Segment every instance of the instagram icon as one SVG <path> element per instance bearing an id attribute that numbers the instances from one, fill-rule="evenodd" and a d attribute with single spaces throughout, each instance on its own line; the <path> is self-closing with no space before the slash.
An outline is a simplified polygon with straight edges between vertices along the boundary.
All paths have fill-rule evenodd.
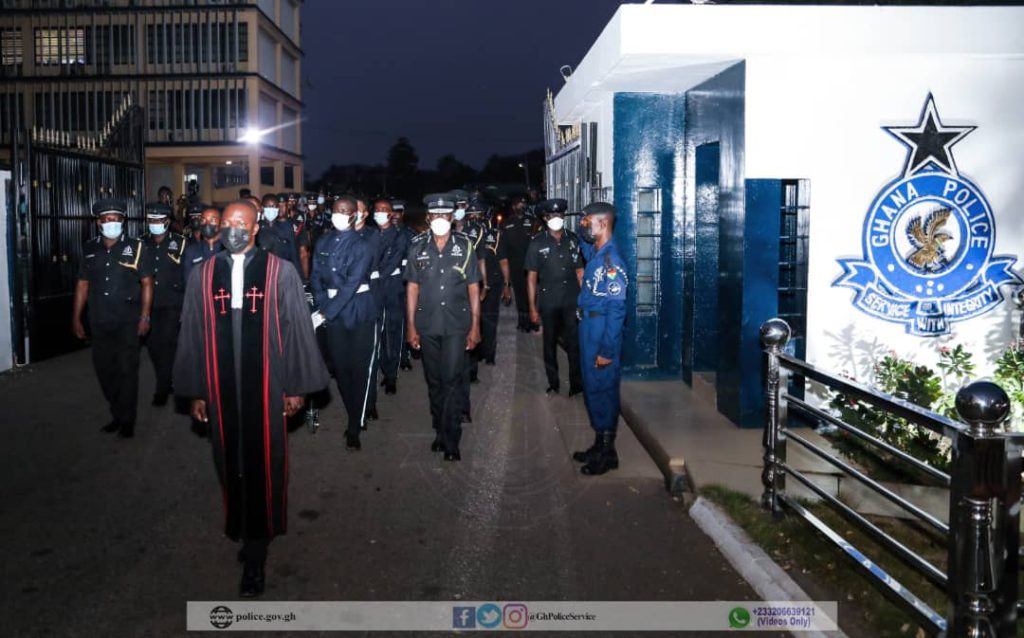
<path id="1" fill-rule="evenodd" d="M 522 604 L 509 604 L 504 606 L 503 611 L 503 626 L 508 629 L 522 629 L 526 627 L 528 623 L 528 614 L 527 607 Z"/>

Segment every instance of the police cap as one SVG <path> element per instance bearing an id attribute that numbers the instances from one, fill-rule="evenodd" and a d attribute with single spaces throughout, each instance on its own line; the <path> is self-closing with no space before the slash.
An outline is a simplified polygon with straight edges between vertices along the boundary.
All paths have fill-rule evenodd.
<path id="1" fill-rule="evenodd" d="M 163 219 L 171 216 L 173 212 L 171 206 L 162 202 L 151 202 L 146 204 L 145 209 L 147 219 Z"/>
<path id="2" fill-rule="evenodd" d="M 95 201 L 92 207 L 92 211 L 94 216 L 98 217 L 108 213 L 116 213 L 125 216 L 127 209 L 127 204 L 125 200 L 121 198 L 103 198 Z"/>
<path id="3" fill-rule="evenodd" d="M 537 214 L 555 214 L 564 215 L 568 208 L 568 203 L 566 199 L 557 198 L 544 200 L 537 204 L 535 209 Z"/>
<path id="4" fill-rule="evenodd" d="M 480 199 L 473 199 L 469 201 L 467 213 L 471 214 L 478 213 L 486 213 L 489 207 Z"/>
<path id="5" fill-rule="evenodd" d="M 469 193 L 462 189 L 455 189 L 451 191 L 450 190 L 449 194 L 455 202 L 457 204 L 469 201 Z"/>
<path id="6" fill-rule="evenodd" d="M 423 202 L 429 213 L 452 213 L 455 207 L 455 201 L 450 193 L 436 193 L 425 196 Z"/>
<path id="7" fill-rule="evenodd" d="M 591 215 L 609 215 L 613 217 L 616 215 L 616 208 L 612 205 L 606 202 L 594 202 L 589 204 L 583 208 L 582 212 L 584 216 Z"/>
<path id="8" fill-rule="evenodd" d="M 187 209 L 187 215 L 191 217 L 196 216 L 201 216 L 206 209 L 211 208 L 211 206 L 207 204 L 200 202 L 194 202 L 190 203 Z"/>
<path id="9" fill-rule="evenodd" d="M 405 207 L 405 201 L 400 199 L 391 200 L 392 209 L 395 211 L 404 211 Z"/>

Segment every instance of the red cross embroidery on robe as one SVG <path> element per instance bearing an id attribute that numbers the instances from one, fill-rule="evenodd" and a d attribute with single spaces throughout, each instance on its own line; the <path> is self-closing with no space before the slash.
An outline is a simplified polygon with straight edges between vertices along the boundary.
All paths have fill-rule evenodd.
<path id="1" fill-rule="evenodd" d="M 257 299 L 262 300 L 265 296 L 263 292 L 260 292 L 256 286 L 253 286 L 249 292 L 246 292 L 244 296 L 248 299 L 251 299 L 252 303 L 250 310 L 252 314 L 258 313 L 257 303 Z"/>

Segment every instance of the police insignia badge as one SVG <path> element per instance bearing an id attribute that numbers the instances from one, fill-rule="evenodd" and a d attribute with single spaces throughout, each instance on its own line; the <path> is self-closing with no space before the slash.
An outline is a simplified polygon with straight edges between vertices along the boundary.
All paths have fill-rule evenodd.
<path id="1" fill-rule="evenodd" d="M 977 127 L 971 126 L 946 126 L 941 122 L 932 95 L 928 96 L 919 122 L 913 126 L 887 126 L 883 128 L 909 149 L 902 175 L 883 187 L 873 201 L 864 222 L 862 241 L 863 259 L 838 259 L 843 272 L 832 285 L 854 289 L 853 305 L 863 312 L 888 322 L 903 323 L 908 333 L 920 336 L 937 336 L 950 333 L 950 324 L 982 315 L 1003 302 L 1000 286 L 1022 282 L 1012 270 L 1016 257 L 995 255 L 995 218 L 982 190 L 959 173 L 950 148 Z"/>
<path id="2" fill-rule="evenodd" d="M 134 255 L 133 248 L 129 245 L 128 245 L 123 249 L 122 256 L 126 256 L 130 257 Z"/>
<path id="3" fill-rule="evenodd" d="M 461 257 L 463 254 L 462 250 L 458 244 L 454 244 L 452 248 L 451 255 L 455 257 Z"/>
<path id="4" fill-rule="evenodd" d="M 613 267 L 609 267 L 606 272 L 606 276 L 610 279 L 615 279 L 617 275 L 617 270 Z"/>
<path id="5" fill-rule="evenodd" d="M 619 295 L 622 291 L 621 285 L 617 282 L 613 281 L 608 284 L 607 292 L 611 295 Z"/>

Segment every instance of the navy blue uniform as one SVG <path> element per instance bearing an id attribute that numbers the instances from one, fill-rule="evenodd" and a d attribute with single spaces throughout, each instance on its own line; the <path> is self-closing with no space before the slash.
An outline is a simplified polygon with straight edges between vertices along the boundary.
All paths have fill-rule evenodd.
<path id="1" fill-rule="evenodd" d="M 371 244 L 355 230 L 342 231 L 330 230 L 321 237 L 316 248 L 310 282 L 316 304 L 325 317 L 328 348 L 334 367 L 334 373 L 348 417 L 347 435 L 357 437 L 364 421 L 367 408 L 377 312 L 377 307 L 371 288 L 370 274 L 374 259 Z"/>
<path id="2" fill-rule="evenodd" d="M 190 275 L 193 269 L 223 250 L 223 244 L 218 240 L 211 245 L 206 240 L 201 238 L 197 241 L 188 241 L 182 259 L 182 275 L 183 283 L 187 286 Z"/>
<path id="3" fill-rule="evenodd" d="M 303 272 L 299 255 L 297 226 L 290 220 L 285 220 L 278 218 L 272 222 L 260 221 L 257 242 L 260 247 L 280 258 L 293 264 L 298 274 L 303 278 Z"/>
<path id="4" fill-rule="evenodd" d="M 392 225 L 380 232 L 380 281 L 379 286 L 382 305 L 382 336 L 380 360 L 384 378 L 386 382 L 394 383 L 397 379 L 405 336 L 405 289 L 403 275 L 411 234 L 405 228 Z"/>
<path id="5" fill-rule="evenodd" d="M 497 332 L 500 310 L 501 296 L 504 286 L 504 279 L 500 267 L 500 259 L 506 259 L 501 231 L 487 224 L 483 228 L 483 238 L 480 245 L 480 251 L 486 266 L 486 279 L 482 282 L 487 292 L 481 302 L 481 342 L 479 348 L 479 357 L 488 364 L 495 365 L 497 338 Z"/>
<path id="6" fill-rule="evenodd" d="M 525 260 L 528 247 L 534 233 L 534 224 L 533 219 L 524 215 L 510 217 L 505 221 L 501 229 L 505 246 L 505 258 L 509 261 L 510 281 L 514 294 L 518 317 L 517 329 L 527 331 L 533 328 L 530 320 L 525 268 Z"/>
<path id="7" fill-rule="evenodd" d="M 578 300 L 581 316 L 579 341 L 585 403 L 592 426 L 597 433 L 614 433 L 619 415 L 621 368 L 621 353 L 625 318 L 628 279 L 624 263 L 613 241 L 609 241 L 598 250 L 585 249 L 584 254 L 589 257 L 585 267 L 583 284 Z M 595 364 L 597 355 L 611 360 L 611 364 L 600 369 Z"/>
<path id="8" fill-rule="evenodd" d="M 365 225 L 357 231 L 368 245 L 373 258 L 371 265 L 370 280 L 371 291 L 374 301 L 374 328 L 367 401 L 367 413 L 373 419 L 377 418 L 376 402 L 377 398 L 377 381 L 380 369 L 380 354 L 382 335 L 381 317 L 383 316 L 383 282 L 381 268 L 381 234 L 375 226 Z"/>
<path id="9" fill-rule="evenodd" d="M 155 370 L 156 381 L 155 394 L 167 396 L 171 391 L 171 378 L 178 337 L 180 318 L 184 296 L 183 259 L 186 248 L 186 238 L 177 233 L 167 232 L 158 244 L 149 233 L 142 238 L 152 260 L 154 276 L 154 287 L 150 331 L 146 338 L 146 345 Z"/>
<path id="10" fill-rule="evenodd" d="M 124 431 L 131 431 L 136 420 L 140 339 L 137 332 L 141 314 L 141 280 L 153 275 L 152 261 L 141 240 L 122 238 L 107 249 L 101 236 L 86 242 L 83 247 L 83 258 L 78 270 L 77 279 L 89 281 L 87 304 L 92 345 L 92 360 L 103 394 L 109 405 L 113 421 Z"/>
<path id="11" fill-rule="evenodd" d="M 557 358 L 557 347 L 560 341 L 567 354 L 569 363 L 570 394 L 580 390 L 581 378 L 576 311 L 580 289 L 576 271 L 583 267 L 578 239 L 571 231 L 562 230 L 560 239 L 556 239 L 551 232 L 545 231 L 534 237 L 529 246 L 525 263 L 526 272 L 537 272 L 536 304 L 541 318 L 544 363 L 549 387 L 555 391 L 560 388 Z"/>

